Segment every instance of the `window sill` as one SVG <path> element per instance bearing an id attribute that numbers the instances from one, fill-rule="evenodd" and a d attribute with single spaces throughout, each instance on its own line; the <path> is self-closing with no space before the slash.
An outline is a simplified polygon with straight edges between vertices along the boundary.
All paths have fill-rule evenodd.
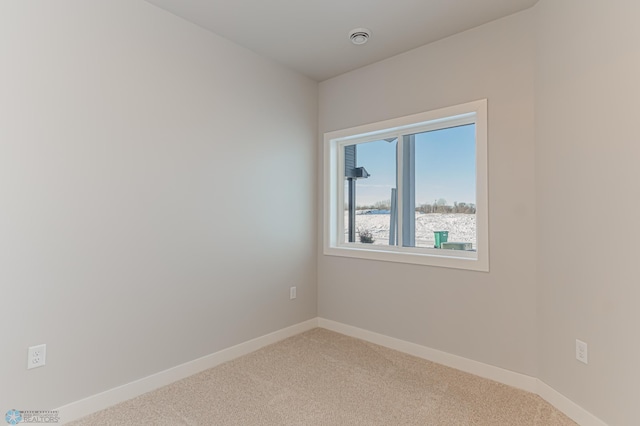
<path id="1" fill-rule="evenodd" d="M 475 251 L 468 251 L 433 249 L 423 248 L 418 252 L 413 248 L 403 248 L 379 246 L 361 247 L 365 245 L 357 243 L 349 246 L 329 247 L 324 247 L 324 255 L 333 256 L 400 263 L 450 268 L 485 272 L 489 271 L 487 257 Z"/>

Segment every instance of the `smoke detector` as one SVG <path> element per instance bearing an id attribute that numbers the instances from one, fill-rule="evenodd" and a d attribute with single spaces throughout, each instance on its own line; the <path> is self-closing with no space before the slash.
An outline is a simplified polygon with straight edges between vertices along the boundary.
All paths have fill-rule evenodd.
<path id="1" fill-rule="evenodd" d="M 367 42 L 369 38 L 371 33 L 368 29 L 362 28 L 356 28 L 349 33 L 349 38 L 353 44 L 357 45 L 361 45 L 366 43 Z"/>

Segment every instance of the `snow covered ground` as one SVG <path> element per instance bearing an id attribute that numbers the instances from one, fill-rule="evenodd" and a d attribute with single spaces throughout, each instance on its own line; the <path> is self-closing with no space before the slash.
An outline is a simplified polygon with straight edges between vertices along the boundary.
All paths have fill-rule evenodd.
<path id="1" fill-rule="evenodd" d="M 473 245 L 473 249 L 476 249 L 476 218 L 475 214 L 458 214 L 432 213 L 426 214 L 420 213 L 416 213 L 416 246 L 421 247 L 433 247 L 435 243 L 434 231 L 448 231 L 448 242 L 471 242 Z M 367 211 L 359 211 L 356 217 L 356 229 L 368 229 L 373 235 L 375 245 L 387 245 L 389 240 L 390 216 L 387 211 L 380 211 L 371 210 Z M 345 223 L 347 223 L 347 213 L 345 213 Z M 356 238 L 359 241 L 358 235 Z"/>

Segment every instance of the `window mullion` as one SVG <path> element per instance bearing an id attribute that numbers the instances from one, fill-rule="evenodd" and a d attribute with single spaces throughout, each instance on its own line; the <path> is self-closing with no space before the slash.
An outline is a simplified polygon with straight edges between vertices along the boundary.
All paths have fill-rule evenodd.
<path id="1" fill-rule="evenodd" d="M 336 240 L 340 244 L 345 243 L 345 222 L 344 217 L 345 213 L 345 197 L 344 188 L 346 179 L 344 175 L 345 161 L 343 153 L 345 148 L 345 144 L 338 144 L 336 154 L 338 166 L 337 168 L 336 175 L 338 199 L 337 206 L 337 224 L 338 222 Z"/>
<path id="2" fill-rule="evenodd" d="M 397 136 L 396 157 L 396 192 L 397 198 L 396 202 L 397 212 L 397 247 L 403 247 L 403 196 L 404 192 L 402 175 L 403 177 L 403 145 L 402 141 L 403 135 L 399 133 Z"/>
<path id="3" fill-rule="evenodd" d="M 401 179 L 403 188 L 402 196 L 403 200 L 403 246 L 411 247 L 415 247 L 415 134 L 403 135 L 402 142 L 402 155 L 401 159 L 402 167 Z"/>

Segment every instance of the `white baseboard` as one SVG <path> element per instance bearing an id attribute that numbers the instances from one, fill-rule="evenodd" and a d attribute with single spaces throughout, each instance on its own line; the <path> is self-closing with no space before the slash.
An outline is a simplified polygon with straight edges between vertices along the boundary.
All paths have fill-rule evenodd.
<path id="1" fill-rule="evenodd" d="M 66 423 L 151 391 L 218 365 L 255 351 L 266 346 L 317 327 L 317 318 L 309 320 L 248 341 L 163 371 L 69 404 L 57 409 L 62 423 Z"/>
<path id="2" fill-rule="evenodd" d="M 315 328 L 320 327 L 376 344 L 492 380 L 537 394 L 582 426 L 608 426 L 604 422 L 546 384 L 539 379 L 420 345 L 323 318 L 315 318 L 277 331 L 166 370 L 66 405 L 57 409 L 62 423 L 69 422 L 135 397 L 247 354 L 273 343 Z"/>
<path id="3" fill-rule="evenodd" d="M 434 362 L 530 392 L 538 395 L 562 412 L 581 426 L 607 426 L 607 424 L 537 378 L 514 372 L 434 349 L 373 332 L 330 320 L 318 318 L 318 326 L 349 336 L 363 340 Z"/>
<path id="4" fill-rule="evenodd" d="M 577 423 L 582 426 L 607 426 L 607 424 L 601 420 L 548 385 L 542 381 L 538 380 L 537 394 L 566 415 Z"/>
<path id="5" fill-rule="evenodd" d="M 434 362 L 521 389 L 526 391 L 535 393 L 537 388 L 537 379 L 533 377 L 486 364 L 466 358 L 398 339 L 318 317 L 318 326 L 327 329 L 376 344 Z"/>

